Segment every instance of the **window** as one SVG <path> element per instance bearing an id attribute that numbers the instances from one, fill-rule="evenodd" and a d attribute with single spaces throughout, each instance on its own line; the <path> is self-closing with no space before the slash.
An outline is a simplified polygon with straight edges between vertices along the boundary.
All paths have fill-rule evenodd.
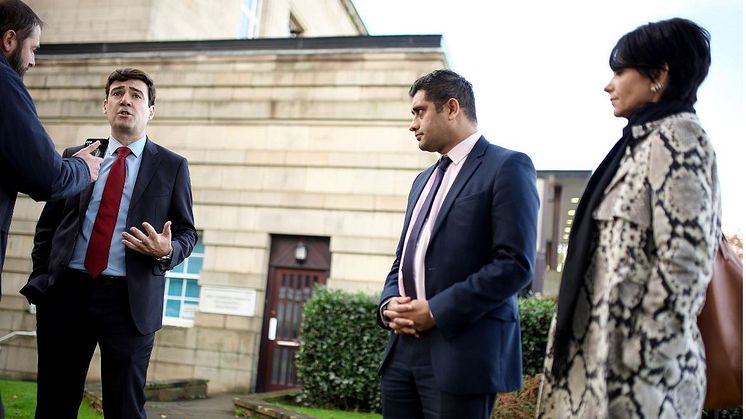
<path id="1" fill-rule="evenodd" d="M 241 14 L 241 24 L 239 32 L 239 38 L 246 39 L 256 38 L 258 34 L 260 12 L 261 0 L 243 0 L 240 8 Z"/>
<path id="2" fill-rule="evenodd" d="M 166 280 L 164 300 L 164 311 L 163 316 L 164 324 L 180 326 L 191 326 L 199 304 L 200 288 L 198 282 L 204 259 L 204 246 L 200 233 L 199 238 L 190 256 L 172 270 L 166 273 Z"/>

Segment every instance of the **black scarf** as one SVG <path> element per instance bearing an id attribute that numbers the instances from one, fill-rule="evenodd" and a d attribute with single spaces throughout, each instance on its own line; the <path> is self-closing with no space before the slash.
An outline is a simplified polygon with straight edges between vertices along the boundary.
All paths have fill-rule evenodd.
<path id="1" fill-rule="evenodd" d="M 557 378 L 565 375 L 568 364 L 569 342 L 573 332 L 573 319 L 575 315 L 577 298 L 585 278 L 586 271 L 589 266 L 593 250 L 592 246 L 597 233 L 592 214 L 600 202 L 608 185 L 615 174 L 627 148 L 633 144 L 632 127 L 682 112 L 695 113 L 692 102 L 666 101 L 665 102 L 647 103 L 630 115 L 622 136 L 592 175 L 577 208 L 569 238 L 568 251 L 562 274 L 558 303 L 558 310 L 554 338 L 552 374 Z"/>

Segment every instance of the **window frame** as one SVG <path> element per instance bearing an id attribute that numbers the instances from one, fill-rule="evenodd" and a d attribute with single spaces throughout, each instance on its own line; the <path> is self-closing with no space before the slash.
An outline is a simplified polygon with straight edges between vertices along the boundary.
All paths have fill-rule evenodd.
<path id="1" fill-rule="evenodd" d="M 184 272 L 175 272 L 172 270 L 167 271 L 165 275 L 164 293 L 162 317 L 162 324 L 167 326 L 190 327 L 194 326 L 194 320 L 182 317 L 186 303 L 195 303 L 198 309 L 201 296 L 201 286 L 199 281 L 204 265 L 205 246 L 201 239 L 202 233 L 198 234 L 199 239 L 192 253 L 179 264 L 184 266 Z M 168 301 L 179 301 L 179 317 L 167 316 Z M 169 292 L 172 280 L 182 280 L 180 296 L 170 295 Z M 188 272 L 190 260 L 195 257 L 201 258 L 201 263 L 199 272 L 195 273 Z M 195 281 L 199 292 L 197 297 L 193 297 L 187 296 L 187 287 L 190 281 Z M 201 251 L 194 251 L 199 248 Z"/>

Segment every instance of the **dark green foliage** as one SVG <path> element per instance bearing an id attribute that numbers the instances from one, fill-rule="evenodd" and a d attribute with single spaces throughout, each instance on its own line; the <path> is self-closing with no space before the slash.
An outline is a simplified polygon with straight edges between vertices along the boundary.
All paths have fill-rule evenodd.
<path id="1" fill-rule="evenodd" d="M 532 298 L 519 298 L 519 306 L 523 360 L 523 375 L 532 376 L 543 372 L 543 366 L 549 331 L 552 319 L 556 311 L 556 302 L 550 299 L 530 297 Z"/>
<path id="2" fill-rule="evenodd" d="M 702 419 L 739 419 L 743 418 L 743 407 L 733 407 L 735 408 L 724 409 L 715 411 L 713 410 L 705 409 L 702 416 Z"/>
<path id="3" fill-rule="evenodd" d="M 359 293 L 353 294 L 339 290 L 319 288 L 311 299 L 304 304 L 303 320 L 300 333 L 301 345 L 297 358 L 297 372 L 304 386 L 302 402 L 318 407 L 332 407 L 351 410 L 380 410 L 380 382 L 377 372 L 385 345 L 388 333 L 376 324 L 376 313 L 379 297 Z"/>

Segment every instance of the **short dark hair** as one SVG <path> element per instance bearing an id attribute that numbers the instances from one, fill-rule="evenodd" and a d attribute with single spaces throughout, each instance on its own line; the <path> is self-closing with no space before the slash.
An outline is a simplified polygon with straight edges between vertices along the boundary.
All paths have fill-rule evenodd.
<path id="1" fill-rule="evenodd" d="M 40 18 L 30 7 L 20 0 L 0 0 L 0 36 L 4 35 L 7 31 L 11 30 L 15 31 L 19 42 L 23 42 L 29 35 L 36 26 L 43 27 L 44 23 Z"/>
<path id="2" fill-rule="evenodd" d="M 132 68 L 121 68 L 113 71 L 109 76 L 105 87 L 106 99 L 108 97 L 111 84 L 116 81 L 123 82 L 130 80 L 141 80 L 146 84 L 148 92 L 148 105 L 151 106 L 155 105 L 156 94 L 154 82 L 146 73 L 138 69 Z"/>
<path id="3" fill-rule="evenodd" d="M 625 68 L 633 68 L 654 81 L 667 64 L 668 68 L 668 82 L 660 100 L 680 100 L 694 103 L 697 99 L 697 90 L 707 75 L 711 61 L 709 32 L 690 20 L 677 18 L 644 24 L 621 37 L 611 52 L 609 62 L 611 69 L 615 71 Z"/>
<path id="4" fill-rule="evenodd" d="M 451 98 L 457 99 L 466 116 L 473 122 L 477 122 L 474 94 L 472 84 L 463 77 L 456 73 L 450 70 L 440 69 L 442 70 L 436 70 L 417 79 L 412 85 L 409 91 L 409 96 L 414 97 L 417 92 L 421 90 L 425 92 L 425 98 L 434 103 L 438 112 L 441 112 L 446 102 Z"/>

